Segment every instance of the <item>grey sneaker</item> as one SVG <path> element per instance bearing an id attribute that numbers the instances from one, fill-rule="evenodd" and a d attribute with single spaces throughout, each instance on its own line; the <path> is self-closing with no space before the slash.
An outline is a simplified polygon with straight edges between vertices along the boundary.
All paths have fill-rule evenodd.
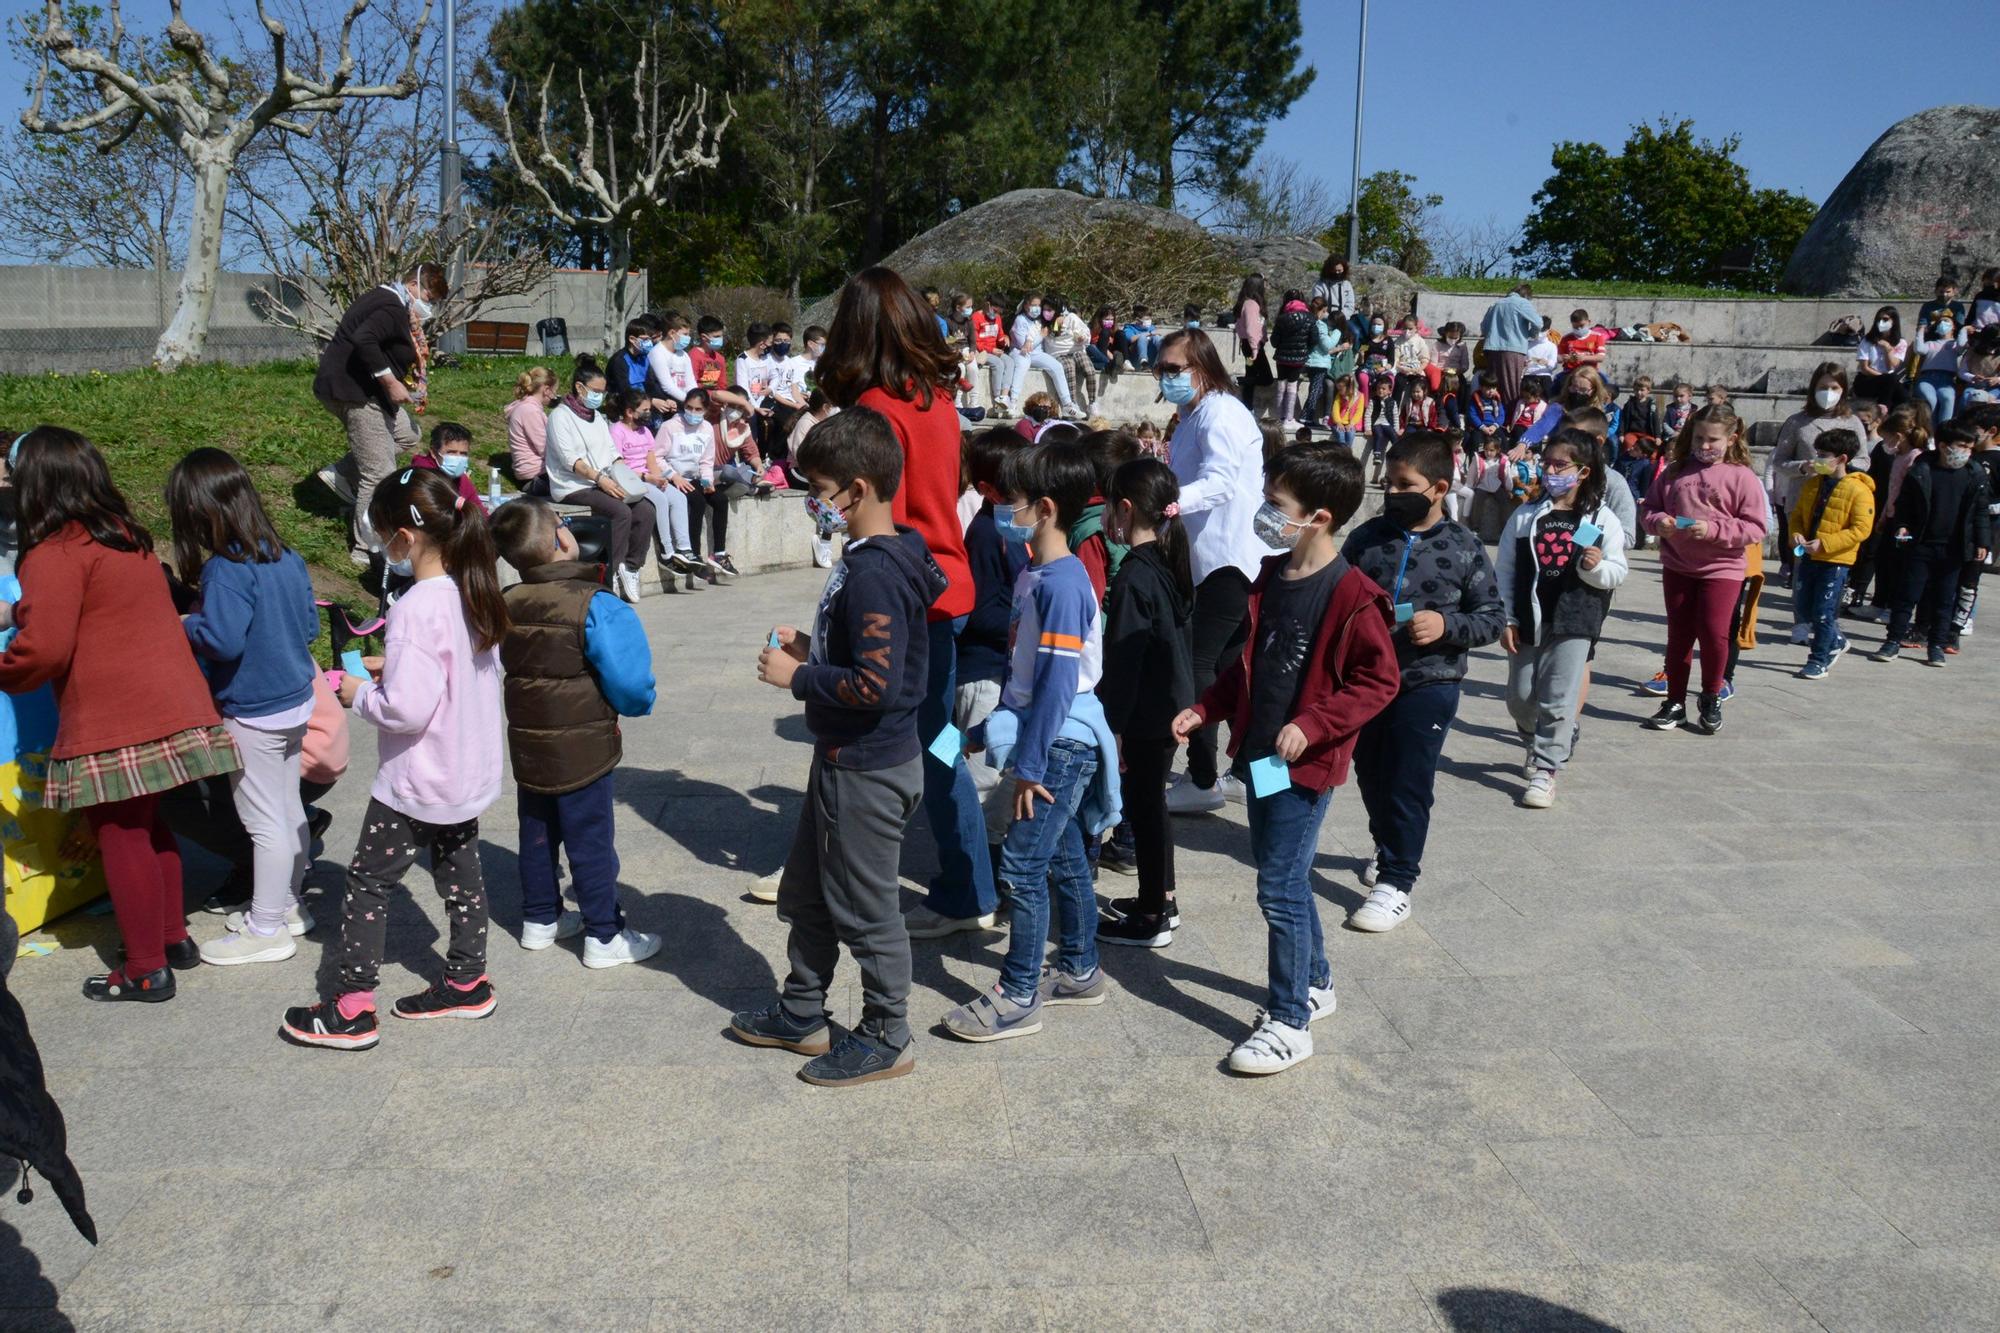
<path id="1" fill-rule="evenodd" d="M 1101 1004 L 1108 995 L 1108 979 L 1102 966 L 1096 968 L 1088 980 L 1079 980 L 1056 965 L 1044 965 L 1038 989 L 1038 999 L 1043 1006 L 1066 1005 L 1089 1006 Z"/>
<path id="2" fill-rule="evenodd" d="M 962 1040 L 977 1042 L 987 1042 L 1030 1035 L 1041 1030 L 1042 995 L 1038 992 L 1028 1004 L 1020 1004 L 996 990 L 986 992 L 971 1003 L 952 1010 L 943 1018 L 943 1024 L 949 1034 Z"/>
<path id="3" fill-rule="evenodd" d="M 737 1012 L 730 1020 L 730 1033 L 745 1044 L 762 1047 L 776 1047 L 811 1056 L 826 1055 L 830 1046 L 829 1027 L 824 1015 L 812 1022 L 797 1020 L 777 1002 L 761 1010 Z"/>
<path id="4" fill-rule="evenodd" d="M 881 1041 L 873 1033 L 851 1032 L 828 1052 L 809 1061 L 799 1070 L 799 1077 L 806 1082 L 819 1086 L 835 1087 L 899 1077 L 910 1073 L 914 1067 L 914 1053 L 910 1043 L 898 1048 Z"/>

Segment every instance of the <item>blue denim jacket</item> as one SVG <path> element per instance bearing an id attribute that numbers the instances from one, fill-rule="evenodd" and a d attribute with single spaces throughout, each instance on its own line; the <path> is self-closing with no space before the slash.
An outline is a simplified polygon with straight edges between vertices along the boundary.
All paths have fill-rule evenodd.
<path id="1" fill-rule="evenodd" d="M 1122 816 L 1121 784 L 1118 779 L 1118 748 L 1096 694 L 1088 692 L 1079 694 L 1058 737 L 1090 741 L 1098 751 L 1099 765 L 1090 791 L 1085 794 L 1077 812 L 1086 832 L 1095 836 L 1116 825 Z M 1019 716 L 1009 709 L 996 709 L 982 724 L 985 746 L 995 768 L 1004 771 L 1019 729 Z"/>

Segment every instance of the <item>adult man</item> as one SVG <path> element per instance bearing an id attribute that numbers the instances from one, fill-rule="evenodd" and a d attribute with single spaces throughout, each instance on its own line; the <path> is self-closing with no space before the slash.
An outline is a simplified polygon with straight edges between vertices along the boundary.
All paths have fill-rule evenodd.
<path id="1" fill-rule="evenodd" d="M 1507 420 L 1512 421 L 1520 396 L 1520 387 L 1528 350 L 1542 338 L 1543 320 L 1533 303 L 1531 284 L 1524 281 L 1490 307 L 1482 318 L 1481 329 L 1486 375 L 1495 386 L 1506 406 Z"/>
<path id="2" fill-rule="evenodd" d="M 405 406 L 413 397 L 403 378 L 419 363 L 412 324 L 426 320 L 448 291 L 444 268 L 426 261 L 413 267 L 400 281 L 382 284 L 359 296 L 347 309 L 320 357 L 313 388 L 315 398 L 343 423 L 349 452 L 336 464 L 319 472 L 320 479 L 352 507 L 350 560 L 364 569 L 370 564 L 371 538 L 364 519 L 376 486 L 394 469 L 397 452 L 414 448 L 419 438 Z"/>

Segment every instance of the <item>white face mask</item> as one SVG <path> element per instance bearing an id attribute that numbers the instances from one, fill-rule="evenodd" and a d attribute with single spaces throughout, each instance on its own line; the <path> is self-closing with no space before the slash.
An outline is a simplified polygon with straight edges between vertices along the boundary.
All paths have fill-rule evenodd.
<path id="1" fill-rule="evenodd" d="M 1841 390 L 1834 387 L 1823 387 L 1815 391 L 1814 398 L 1817 405 L 1823 410 L 1831 410 L 1840 400 L 1842 396 Z"/>
<path id="2" fill-rule="evenodd" d="M 1887 333 L 1892 329 L 1892 321 L 1885 319 L 1878 319 L 1876 326 L 1878 332 Z"/>

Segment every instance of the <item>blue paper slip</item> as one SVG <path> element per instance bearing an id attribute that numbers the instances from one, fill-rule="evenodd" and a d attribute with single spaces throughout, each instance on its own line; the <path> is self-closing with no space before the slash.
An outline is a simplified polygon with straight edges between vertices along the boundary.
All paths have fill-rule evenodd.
<path id="1" fill-rule="evenodd" d="M 1677 517 L 1675 520 L 1675 525 L 1677 529 L 1687 529 L 1693 527 L 1697 520 L 1687 517 Z"/>
<path id="2" fill-rule="evenodd" d="M 964 736 L 961 730 L 948 722 L 928 747 L 929 754 L 947 767 L 951 767 L 956 764 L 963 750 Z"/>
<path id="3" fill-rule="evenodd" d="M 779 635 L 775 628 L 769 633 L 768 643 L 768 647 L 775 649 L 782 647 Z"/>
<path id="4" fill-rule="evenodd" d="M 342 671 L 366 683 L 374 678 L 364 663 L 363 656 L 359 650 L 349 648 L 343 652 L 341 660 Z"/>
<path id="5" fill-rule="evenodd" d="M 1401 602 L 1394 605 L 1394 617 L 1397 624 L 1406 624 L 1414 617 L 1414 604 L 1409 602 Z"/>
<path id="6" fill-rule="evenodd" d="M 1586 521 L 1578 524 L 1573 536 L 1574 543 L 1579 547 L 1593 545 L 1600 540 L 1603 534 L 1601 527 L 1593 523 Z"/>
<path id="7" fill-rule="evenodd" d="M 1258 798 L 1266 798 L 1285 790 L 1292 785 L 1289 767 L 1278 755 L 1274 754 L 1252 762 L 1249 766 L 1253 794 Z"/>

